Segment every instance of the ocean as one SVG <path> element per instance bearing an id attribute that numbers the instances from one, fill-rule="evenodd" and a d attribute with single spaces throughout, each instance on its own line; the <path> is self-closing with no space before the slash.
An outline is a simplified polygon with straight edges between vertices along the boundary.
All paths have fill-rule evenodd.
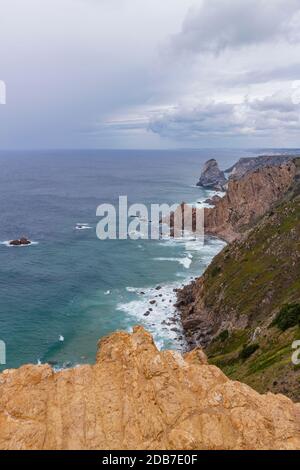
<path id="1" fill-rule="evenodd" d="M 199 150 L 157 151 L 69 150 L 65 151 L 46 151 L 0 152 L 0 339 L 6 342 L 7 362 L 2 368 L 14 368 L 26 363 L 50 362 L 56 368 L 67 367 L 82 363 L 94 363 L 99 338 L 117 330 L 129 331 L 136 323 L 145 326 L 153 335 L 159 348 L 185 349 L 184 339 L 174 306 L 176 289 L 202 273 L 213 257 L 225 244 L 219 240 L 207 237 L 204 247 L 191 240 L 99 240 L 96 235 L 96 209 L 99 204 L 106 203 L 117 205 L 119 196 L 127 194 L 129 203 L 192 203 L 206 199 L 211 193 L 196 186 L 203 163 L 210 158 L 215 157 L 224 170 L 242 156 L 254 156 L 258 151 L 226 150 Z M 26 235 L 36 243 L 26 247 L 8 247 L 6 241 Z M 87 224 L 87 230 L 76 230 L 76 224 Z"/>

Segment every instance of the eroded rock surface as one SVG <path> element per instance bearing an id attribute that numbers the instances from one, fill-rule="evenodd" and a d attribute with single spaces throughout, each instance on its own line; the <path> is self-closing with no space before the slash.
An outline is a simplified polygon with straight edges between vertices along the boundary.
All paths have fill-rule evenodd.
<path id="1" fill-rule="evenodd" d="M 227 181 L 224 172 L 220 170 L 217 161 L 214 159 L 210 159 L 205 163 L 197 186 L 201 186 L 205 188 L 209 188 L 213 189 L 222 190 L 223 186 L 225 185 Z"/>
<path id="2" fill-rule="evenodd" d="M 55 373 L 50 366 L 24 366 L 17 370 L 8 370 L 0 375 L 0 449 L 300 449 L 300 407 L 282 395 L 260 395 L 246 385 L 231 381 L 216 367 L 207 364 L 205 354 L 199 349 L 183 356 L 171 351 L 158 352 L 151 337 L 142 327 L 136 327 L 133 334 L 116 333 L 102 340 L 95 365 L 79 367 Z"/>
<path id="3" fill-rule="evenodd" d="M 239 179 L 249 172 L 252 172 L 260 168 L 268 166 L 279 166 L 284 164 L 298 157 L 295 155 L 262 155 L 263 156 L 254 157 L 242 158 L 230 168 L 225 172 L 230 173 L 229 178 L 232 179 Z"/>
<path id="4" fill-rule="evenodd" d="M 289 190 L 294 181 L 296 173 L 296 164 L 292 161 L 280 166 L 273 166 L 260 168 L 250 173 L 237 180 L 230 180 L 228 184 L 228 190 L 225 196 L 217 201 L 214 208 L 209 208 L 205 209 L 205 231 L 207 234 L 219 236 L 230 242 L 237 238 L 242 230 L 249 228 L 262 216 Z"/>

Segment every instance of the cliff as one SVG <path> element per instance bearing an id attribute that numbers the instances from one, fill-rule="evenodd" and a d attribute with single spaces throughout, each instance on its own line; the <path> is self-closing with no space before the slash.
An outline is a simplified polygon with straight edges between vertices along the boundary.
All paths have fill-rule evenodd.
<path id="1" fill-rule="evenodd" d="M 295 178 L 296 170 L 295 163 L 292 161 L 283 165 L 259 168 L 253 172 L 249 173 L 237 180 L 230 180 L 228 184 L 228 189 L 226 195 L 215 202 L 214 208 L 209 208 L 205 209 L 205 234 L 216 235 L 230 242 L 236 239 L 241 233 L 249 228 L 262 216 L 286 193 L 291 186 Z"/>
<path id="2" fill-rule="evenodd" d="M 292 365 L 292 342 L 300 339 L 300 285 L 299 281 L 300 265 L 300 159 L 276 169 L 261 169 L 250 175 L 244 177 L 245 187 L 260 190 L 251 198 L 238 191 L 231 200 L 241 201 L 240 221 L 247 221 L 252 215 L 244 211 L 257 201 L 260 213 L 267 208 L 266 201 L 261 199 L 262 195 L 266 195 L 269 202 L 282 194 L 265 215 L 257 220 L 252 229 L 246 231 L 217 256 L 202 277 L 183 289 L 179 294 L 179 306 L 181 310 L 183 325 L 191 348 L 200 345 L 205 347 L 210 361 L 218 366 L 232 378 L 246 382 L 260 392 L 270 390 L 283 393 L 298 401 L 300 400 L 300 367 Z M 234 188 L 242 188 L 239 182 L 232 182 L 229 195 L 233 194 Z M 252 178 L 258 178 L 256 187 Z M 266 184 L 270 174 L 270 185 Z M 279 176 L 275 182 L 274 174 Z M 292 174 L 294 179 L 290 184 Z M 261 179 L 263 175 L 268 178 Z"/>
<path id="3" fill-rule="evenodd" d="M 203 351 L 196 350 L 183 356 L 173 351 L 158 352 L 150 335 L 140 327 L 135 327 L 133 334 L 116 333 L 102 340 L 95 365 L 79 367 L 55 373 L 48 365 L 36 366 L 24 366 L 17 370 L 7 370 L 0 375 L 0 449 L 225 449 L 300 449 L 300 407 L 282 395 L 260 395 L 246 385 L 229 380 L 216 366 L 207 364 Z"/>
<path id="4" fill-rule="evenodd" d="M 254 157 L 242 158 L 230 168 L 226 170 L 226 173 L 229 173 L 229 179 L 239 179 L 249 172 L 252 172 L 260 168 L 267 166 L 279 166 L 284 164 L 298 157 L 295 155 L 261 155 L 263 156 Z"/>

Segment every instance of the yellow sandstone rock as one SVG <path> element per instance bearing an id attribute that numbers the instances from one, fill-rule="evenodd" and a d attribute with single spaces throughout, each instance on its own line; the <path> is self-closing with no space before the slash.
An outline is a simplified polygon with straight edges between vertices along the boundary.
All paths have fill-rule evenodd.
<path id="1" fill-rule="evenodd" d="M 231 381 L 215 366 L 208 365 L 204 354 L 200 349 L 184 355 L 170 351 L 158 352 L 151 336 L 142 327 L 135 327 L 133 334 L 115 333 L 101 341 L 95 365 L 78 367 L 56 373 L 48 365 L 36 366 L 28 365 L 16 370 L 5 371 L 0 376 L 0 449 L 195 449 L 300 449 L 300 404 L 295 404 L 284 396 L 270 394 L 260 395 L 246 385 Z"/>

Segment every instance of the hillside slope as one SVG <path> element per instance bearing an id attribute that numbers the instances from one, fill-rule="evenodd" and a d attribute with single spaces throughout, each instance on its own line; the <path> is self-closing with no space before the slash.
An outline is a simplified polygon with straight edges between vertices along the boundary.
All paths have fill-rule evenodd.
<path id="1" fill-rule="evenodd" d="M 244 233 L 242 237 L 229 245 L 215 258 L 203 276 L 179 292 L 179 306 L 181 310 L 184 329 L 191 348 L 198 345 L 205 347 L 211 363 L 218 365 L 229 377 L 246 382 L 262 393 L 268 390 L 284 393 L 296 400 L 300 400 L 300 368 L 293 365 L 291 361 L 293 340 L 300 340 L 300 204 L 299 173 L 300 163 L 297 159 L 294 184 L 288 193 L 249 231 Z M 280 312 L 283 317 L 293 317 L 291 321 L 280 327 L 280 322 L 274 322 Z M 290 307 L 284 308 L 287 303 Z"/>

